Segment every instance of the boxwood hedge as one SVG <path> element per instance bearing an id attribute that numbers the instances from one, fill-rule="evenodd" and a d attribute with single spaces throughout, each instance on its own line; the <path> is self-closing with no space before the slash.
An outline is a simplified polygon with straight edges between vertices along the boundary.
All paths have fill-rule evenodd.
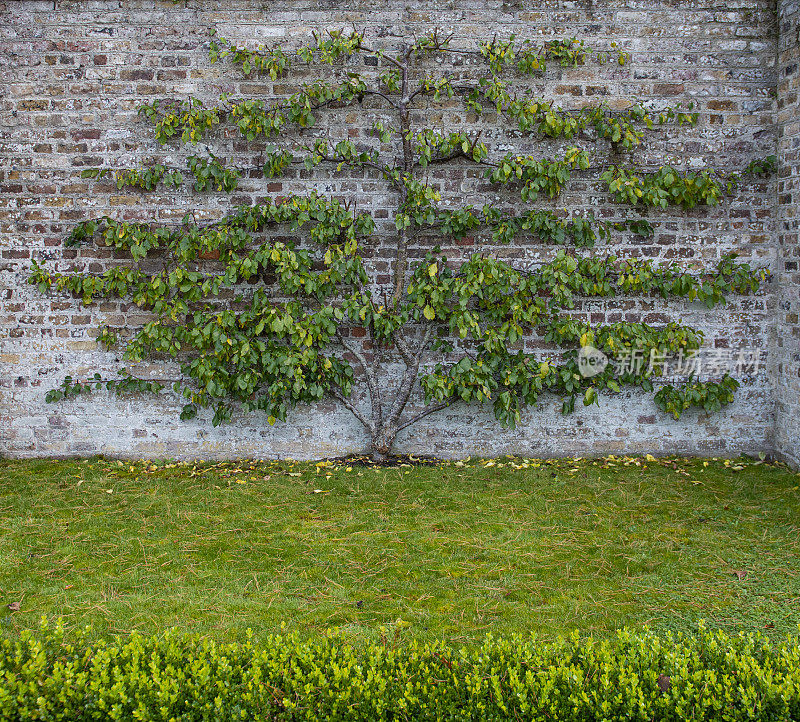
<path id="1" fill-rule="evenodd" d="M 91 642 L 85 634 L 65 633 L 61 625 L 51 629 L 45 623 L 40 630 L 0 640 L 0 720 L 252 720 L 256 719 L 431 720 L 800 720 L 800 638 L 776 644 L 758 636 L 729 636 L 702 628 L 693 636 L 622 632 L 607 640 L 580 639 L 577 635 L 547 645 L 530 638 L 488 638 L 478 647 L 467 649 L 411 642 L 399 645 L 385 643 L 352 648 L 331 635 L 319 642 L 301 642 L 292 637 L 273 636 L 264 643 L 221 644 L 173 631 L 154 637 L 132 636 Z"/>

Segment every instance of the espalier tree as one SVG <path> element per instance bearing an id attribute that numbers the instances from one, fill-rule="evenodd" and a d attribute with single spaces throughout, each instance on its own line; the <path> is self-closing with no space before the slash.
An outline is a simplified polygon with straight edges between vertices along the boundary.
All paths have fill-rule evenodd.
<path id="1" fill-rule="evenodd" d="M 232 209 L 216 221 L 198 221 L 192 212 L 174 226 L 100 218 L 78 223 L 66 243 L 96 243 L 118 250 L 128 260 L 99 273 L 52 273 L 35 263 L 30 281 L 41 289 L 73 292 L 85 304 L 112 297 L 134 302 L 153 316 L 141 329 L 102 328 L 99 339 L 106 347 L 122 346 L 128 365 L 117 379 L 67 379 L 47 396 L 50 402 L 103 386 L 118 392 L 173 390 L 185 399 L 184 421 L 210 406 L 214 425 L 229 420 L 233 408 L 264 412 L 270 424 L 288 419 L 294 406 L 333 397 L 351 412 L 367 431 L 375 459 L 386 458 L 399 431 L 454 403 L 489 402 L 502 426 L 515 427 L 522 409 L 546 393 L 564 396 L 563 411 L 598 402 L 598 392 L 618 393 L 624 384 L 655 392 L 656 403 L 677 417 L 690 405 L 713 411 L 730 402 L 738 383 L 729 377 L 655 387 L 657 368 L 610 365 L 592 378 L 579 374 L 577 348 L 590 344 L 611 356 L 629 349 L 666 356 L 698 350 L 704 335 L 675 321 L 659 327 L 631 321 L 590 326 L 571 312 L 579 298 L 644 295 L 698 300 L 710 307 L 724 302 L 727 293 L 753 293 L 766 275 L 725 255 L 715 268 L 695 269 L 621 258 L 591 249 L 617 232 L 652 235 L 647 210 L 715 205 L 749 174 L 769 172 L 775 160 L 753 161 L 741 175 L 708 170 L 686 172 L 669 166 L 638 170 L 630 159 L 650 128 L 659 124 L 695 124 L 698 115 L 675 107 L 654 113 L 635 103 L 618 112 L 603 104 L 569 112 L 524 90 L 526 76 L 541 76 L 549 63 L 573 68 L 588 62 L 627 62 L 624 52 L 597 53 L 574 39 L 544 43 L 491 40 L 473 49 L 460 49 L 436 32 L 394 50 L 371 47 L 360 33 L 331 32 L 296 50 L 241 48 L 212 34 L 211 61 L 231 60 L 244 75 L 282 79 L 300 65 L 320 71 L 293 94 L 270 98 L 222 98 L 213 106 L 193 99 L 145 104 L 139 112 L 153 124 L 158 143 L 210 144 L 228 124 L 262 152 L 257 167 L 235 167 L 209 152 L 188 157 L 186 168 L 155 164 L 136 169 L 89 169 L 82 174 L 144 191 L 193 183 L 194 192 L 232 193 L 242 177 L 268 179 L 288 173 L 312 180 L 326 168 L 382 179 L 396 200 L 391 234 L 348 201 L 315 193 L 282 195 Z M 460 239 L 468 235 L 486 238 L 494 248 L 524 236 L 562 247 L 538 266 L 523 268 L 486 252 L 449 262 L 432 242 L 424 254 L 420 238 Z M 513 208 L 446 204 L 429 180 L 432 165 L 473 166 L 495 190 L 507 189 Z M 626 210 L 617 223 L 602 222 L 588 213 L 558 213 L 550 208 L 575 173 L 592 178 Z M 514 130 L 509 137 L 549 142 L 538 155 L 503 153 L 467 129 L 482 116 Z M 318 117 L 350 107 L 358 108 L 374 134 L 366 140 L 334 139 L 319 130 Z M 444 103 L 450 112 L 460 102 L 465 122 L 456 128 L 416 126 L 413 121 Z M 182 370 L 179 379 L 137 377 L 136 361 L 173 357 Z M 380 284 L 364 250 L 392 249 L 391 280 Z M 526 352 L 525 340 L 535 338 L 561 351 L 545 358 Z M 598 166 L 611 149 L 619 163 Z M 282 138 L 284 144 L 264 146 L 264 139 Z M 411 402 L 417 386 L 425 403 Z"/>

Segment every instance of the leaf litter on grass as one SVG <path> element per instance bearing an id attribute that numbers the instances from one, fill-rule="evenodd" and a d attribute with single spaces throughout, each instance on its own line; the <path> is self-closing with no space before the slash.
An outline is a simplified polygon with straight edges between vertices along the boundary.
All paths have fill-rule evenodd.
<path id="1" fill-rule="evenodd" d="M 136 627 L 153 632 L 173 624 L 212 634 L 241 635 L 248 625 L 265 635 L 285 622 L 310 637 L 333 624 L 358 638 L 373 638 L 381 627 L 402 618 L 404 634 L 471 641 L 486 632 L 536 630 L 546 637 L 574 627 L 603 634 L 624 623 L 684 630 L 703 617 L 730 628 L 765 629 L 776 635 L 796 627 L 800 586 L 797 477 L 782 464 L 762 459 L 712 459 L 610 455 L 594 459 L 481 458 L 418 464 L 412 456 L 394 466 L 373 468 L 349 458 L 311 462 L 255 460 L 209 462 L 93 459 L 79 462 L 0 462 L 0 591 L 10 601 L 27 595 L 25 607 L 7 620 L 16 629 L 35 622 L 40 614 L 66 616 L 74 625 L 92 621 L 100 632 Z"/>

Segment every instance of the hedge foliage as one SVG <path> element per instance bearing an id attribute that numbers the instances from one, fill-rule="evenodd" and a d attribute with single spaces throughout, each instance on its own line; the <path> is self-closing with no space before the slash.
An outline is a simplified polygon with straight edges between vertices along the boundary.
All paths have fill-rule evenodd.
<path id="1" fill-rule="evenodd" d="M 300 642 L 292 637 L 271 636 L 265 643 L 222 644 L 172 631 L 157 637 L 132 636 L 91 642 L 82 634 L 66 636 L 61 624 L 50 630 L 44 622 L 40 630 L 0 641 L 0 720 L 212 720 L 297 719 L 508 720 L 800 720 L 800 638 L 776 645 L 759 636 L 730 636 L 701 628 L 696 636 L 665 636 L 621 630 L 612 640 L 580 640 L 577 635 L 547 645 L 530 638 L 487 638 L 479 648 L 455 649 L 435 644 L 374 644 L 354 649 L 329 636 L 319 642 Z"/>

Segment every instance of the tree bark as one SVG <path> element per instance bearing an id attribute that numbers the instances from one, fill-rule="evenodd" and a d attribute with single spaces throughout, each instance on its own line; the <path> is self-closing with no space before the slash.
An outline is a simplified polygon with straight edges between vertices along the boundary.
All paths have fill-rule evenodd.
<path id="1" fill-rule="evenodd" d="M 396 425 L 391 424 L 376 430 L 372 436 L 372 460 L 378 462 L 384 462 L 388 458 L 394 443 L 397 432 Z"/>

